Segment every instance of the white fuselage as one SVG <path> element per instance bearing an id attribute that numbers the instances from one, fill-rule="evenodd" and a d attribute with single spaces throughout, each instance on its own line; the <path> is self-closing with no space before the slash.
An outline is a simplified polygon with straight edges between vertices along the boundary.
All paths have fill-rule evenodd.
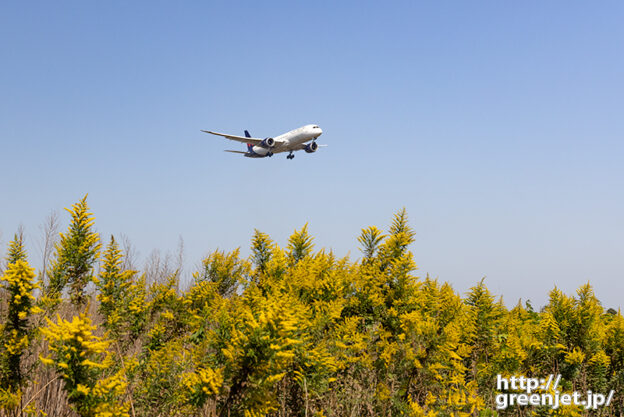
<path id="1" fill-rule="evenodd" d="M 308 125 L 292 130 L 279 136 L 275 138 L 276 142 L 283 142 L 285 147 L 292 147 L 313 140 L 317 138 L 322 134 L 322 130 L 318 126 L 312 125 Z"/>
<path id="2" fill-rule="evenodd" d="M 321 128 L 316 125 L 310 124 L 290 131 L 273 138 L 277 144 L 273 149 L 268 149 L 258 145 L 252 147 L 253 153 L 260 157 L 265 156 L 269 153 L 286 152 L 301 149 L 301 145 L 305 143 L 316 139 L 323 133 Z"/>

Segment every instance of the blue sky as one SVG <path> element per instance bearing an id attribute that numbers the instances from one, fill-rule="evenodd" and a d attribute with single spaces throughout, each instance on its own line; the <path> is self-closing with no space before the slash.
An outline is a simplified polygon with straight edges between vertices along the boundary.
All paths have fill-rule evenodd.
<path id="1" fill-rule="evenodd" d="M 624 193 L 624 117 L 623 3 L 619 2 L 349 2 L 68 2 L 4 2 L 0 16 L 0 73 L 1 203 L 0 229 L 3 248 L 20 223 L 25 226 L 33 258 L 38 258 L 39 226 L 52 209 L 62 210 L 87 193 L 101 236 L 126 234 L 145 259 L 153 249 L 172 252 L 183 237 L 188 272 L 210 250 L 241 248 L 245 255 L 255 227 L 284 245 L 291 232 L 307 222 L 318 247 L 332 248 L 337 254 L 359 258 L 356 237 L 368 224 L 386 228 L 395 212 L 405 206 L 417 235 L 413 248 L 419 276 L 430 275 L 449 282 L 462 294 L 486 275 L 486 284 L 509 305 L 521 297 L 541 306 L 555 285 L 570 293 L 589 280 L 606 307 L 621 307 L 624 287 Z M 243 146 L 201 133 L 202 128 L 238 134 L 247 128 L 254 136 L 272 136 L 308 123 L 319 124 L 325 132 L 318 142 L 330 145 L 313 155 L 299 153 L 292 162 L 281 156 L 253 161 L 222 152 Z"/>

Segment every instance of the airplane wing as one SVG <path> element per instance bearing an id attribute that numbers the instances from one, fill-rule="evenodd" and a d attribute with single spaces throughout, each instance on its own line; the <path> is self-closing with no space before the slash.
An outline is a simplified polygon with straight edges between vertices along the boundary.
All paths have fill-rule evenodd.
<path id="1" fill-rule="evenodd" d="M 245 154 L 247 153 L 242 151 L 228 150 L 223 150 L 226 152 L 235 153 L 241 154 Z"/>
<path id="2" fill-rule="evenodd" d="M 244 143 L 253 144 L 251 145 L 256 145 L 262 142 L 263 139 L 246 137 L 226 134 L 211 131 L 201 130 L 203 132 L 207 133 L 224 137 L 228 139 Z"/>

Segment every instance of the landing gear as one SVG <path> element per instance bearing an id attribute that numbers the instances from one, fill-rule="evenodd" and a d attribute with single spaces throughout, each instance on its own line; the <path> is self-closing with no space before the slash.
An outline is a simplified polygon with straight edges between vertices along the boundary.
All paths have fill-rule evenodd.
<path id="1" fill-rule="evenodd" d="M 292 159 L 296 156 L 292 153 L 292 150 L 289 154 L 288 156 L 287 154 L 287 159 Z"/>

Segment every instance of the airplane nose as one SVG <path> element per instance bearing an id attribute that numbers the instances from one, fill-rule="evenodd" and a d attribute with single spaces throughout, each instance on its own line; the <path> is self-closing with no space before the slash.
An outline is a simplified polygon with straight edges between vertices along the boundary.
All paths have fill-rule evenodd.
<path id="1" fill-rule="evenodd" d="M 323 132 L 321 128 L 318 128 L 318 136 L 317 137 L 321 135 Z"/>

